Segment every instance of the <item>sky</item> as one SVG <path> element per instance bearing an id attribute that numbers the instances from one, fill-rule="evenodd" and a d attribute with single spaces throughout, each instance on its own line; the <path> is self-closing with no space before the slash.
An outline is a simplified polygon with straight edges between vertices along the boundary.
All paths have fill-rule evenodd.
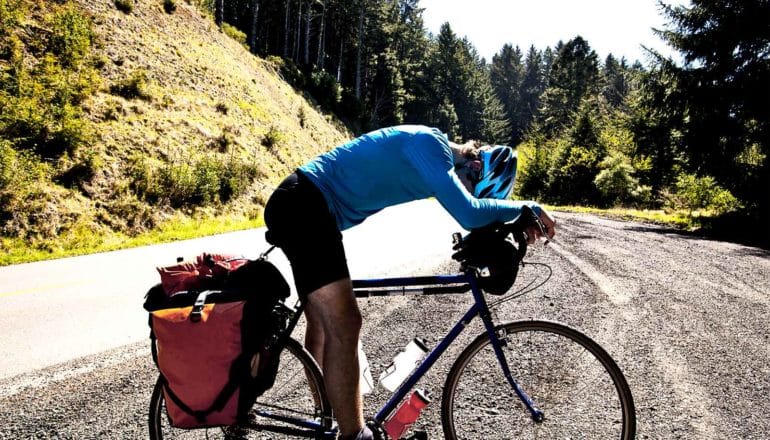
<path id="1" fill-rule="evenodd" d="M 419 5 L 425 9 L 423 16 L 427 30 L 436 35 L 443 22 L 449 22 L 452 29 L 459 37 L 467 37 L 482 57 L 489 61 L 507 43 L 520 47 L 524 55 L 532 44 L 539 50 L 555 46 L 560 41 L 566 42 L 578 35 L 584 38 L 602 62 L 610 52 L 617 58 L 625 57 L 630 64 L 637 60 L 648 66 L 649 59 L 641 45 L 654 49 L 668 57 L 677 55 L 661 39 L 654 34 L 651 28 L 663 29 L 666 21 L 658 9 L 657 0 L 420 0 Z M 690 4 L 685 0 L 665 0 L 665 4 Z"/>

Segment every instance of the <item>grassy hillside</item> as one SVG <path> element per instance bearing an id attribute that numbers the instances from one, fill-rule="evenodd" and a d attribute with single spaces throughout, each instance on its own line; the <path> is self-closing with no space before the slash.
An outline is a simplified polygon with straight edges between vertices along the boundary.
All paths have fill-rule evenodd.
<path id="1" fill-rule="evenodd" d="M 175 0 L 175 9 L 167 13 L 168 0 L 73 0 L 65 2 L 0 0 L 1 39 L 0 67 L 0 197 L 0 264 L 118 247 L 143 241 L 149 232 L 156 239 L 179 237 L 256 225 L 265 201 L 278 181 L 304 161 L 350 137 L 343 126 L 327 115 L 323 115 L 279 77 L 276 64 L 252 56 L 241 44 L 218 30 L 209 16 L 184 1 Z"/>

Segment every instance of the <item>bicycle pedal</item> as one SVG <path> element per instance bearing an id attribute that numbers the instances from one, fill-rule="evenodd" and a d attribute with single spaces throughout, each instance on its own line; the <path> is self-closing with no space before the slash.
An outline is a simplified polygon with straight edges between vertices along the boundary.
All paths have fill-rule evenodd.
<path id="1" fill-rule="evenodd" d="M 366 424 L 370 429 L 372 432 L 374 436 L 374 440 L 385 440 L 387 437 L 385 433 L 377 423 L 370 419 L 371 420 L 367 420 Z"/>
<path id="2" fill-rule="evenodd" d="M 423 431 L 415 431 L 411 436 L 406 438 L 400 439 L 401 440 L 428 440 L 427 432 Z"/>

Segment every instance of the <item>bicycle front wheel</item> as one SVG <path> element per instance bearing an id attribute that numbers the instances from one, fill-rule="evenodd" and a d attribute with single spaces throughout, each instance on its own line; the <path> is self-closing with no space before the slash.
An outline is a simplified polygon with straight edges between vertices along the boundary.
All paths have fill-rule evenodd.
<path id="1" fill-rule="evenodd" d="M 442 398 L 442 423 L 446 439 L 508 439 L 531 438 L 566 439 L 634 439 L 636 426 L 635 412 L 631 391 L 620 369 L 608 353 L 592 340 L 578 331 L 560 324 L 543 321 L 528 321 L 502 324 L 496 327 L 496 333 L 503 343 L 503 350 L 512 376 L 543 413 L 544 421 L 535 421 L 504 376 L 497 357 L 486 333 L 480 335 L 461 353 L 448 375 Z"/>
<path id="2" fill-rule="evenodd" d="M 326 397 L 322 374 L 311 355 L 295 340 L 289 339 L 281 353 L 278 373 L 273 387 L 259 397 L 249 413 L 248 423 L 237 427 L 221 427 L 190 429 L 180 429 L 172 426 L 166 414 L 165 401 L 160 380 L 157 382 L 151 398 L 149 416 L 150 440 L 187 439 L 257 439 L 328 438 L 332 423 L 331 408 Z"/>

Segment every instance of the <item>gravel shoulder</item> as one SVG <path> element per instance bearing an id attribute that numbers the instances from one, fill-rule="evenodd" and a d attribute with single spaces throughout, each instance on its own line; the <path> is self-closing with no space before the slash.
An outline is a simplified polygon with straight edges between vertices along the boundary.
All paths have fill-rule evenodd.
<path id="1" fill-rule="evenodd" d="M 760 249 L 688 236 L 660 227 L 575 214 L 557 213 L 559 233 L 554 244 L 533 246 L 528 260 L 546 262 L 554 269 L 551 279 L 541 288 L 500 306 L 496 313 L 499 320 L 542 319 L 561 321 L 591 336 L 613 356 L 624 371 L 637 401 L 638 438 L 647 439 L 762 439 L 770 429 L 770 330 L 768 326 L 770 299 L 770 253 Z M 147 406 L 156 372 L 149 355 L 148 341 L 0 381 L 0 438 L 113 439 L 146 438 Z M 468 296 L 377 298 L 360 302 L 365 319 L 362 339 L 375 376 L 413 336 L 421 336 L 431 344 L 437 343 L 471 303 Z M 482 330 L 473 323 L 421 383 L 435 399 L 419 422 L 435 438 L 442 438 L 438 412 L 441 389 L 446 373 L 461 349 Z M 452 272 L 454 265 L 446 260 L 437 269 L 429 265 L 404 268 L 394 275 Z M 534 265 L 522 269 L 519 285 L 544 274 Z M 381 393 L 367 397 L 367 411 L 371 414 L 388 397 Z"/>

